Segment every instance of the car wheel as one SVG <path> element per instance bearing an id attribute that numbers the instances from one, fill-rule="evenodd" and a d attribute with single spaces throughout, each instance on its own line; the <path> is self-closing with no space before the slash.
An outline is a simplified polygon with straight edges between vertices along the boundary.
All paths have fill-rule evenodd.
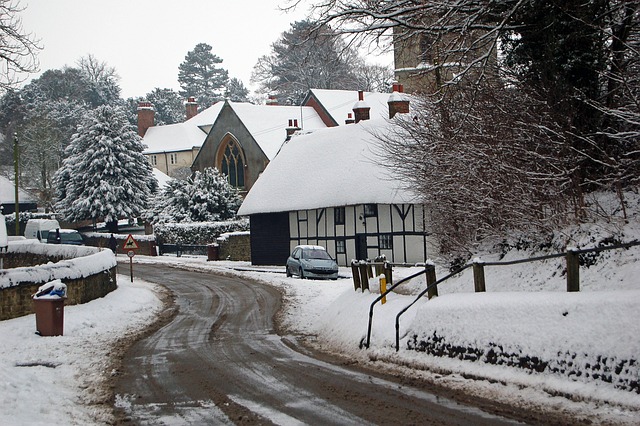
<path id="1" fill-rule="evenodd" d="M 291 277 L 292 275 L 288 266 L 285 266 L 286 271 L 286 275 L 287 277 Z"/>
<path id="2" fill-rule="evenodd" d="M 304 273 L 302 267 L 300 267 L 299 270 L 299 277 L 300 279 L 304 279 L 305 277 L 304 278 Z"/>

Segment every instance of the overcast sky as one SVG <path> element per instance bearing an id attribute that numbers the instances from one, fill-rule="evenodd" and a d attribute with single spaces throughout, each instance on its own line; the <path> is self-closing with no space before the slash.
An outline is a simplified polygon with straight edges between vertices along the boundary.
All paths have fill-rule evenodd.
<path id="1" fill-rule="evenodd" d="M 78 59 L 89 54 L 115 68 L 121 78 L 120 83 L 123 98 L 143 96 L 155 87 L 179 90 L 177 79 L 179 63 L 183 62 L 186 54 L 201 42 L 211 45 L 213 53 L 223 59 L 222 67 L 228 70 L 230 77 L 239 78 L 249 88 L 251 72 L 259 57 L 270 53 L 270 47 L 284 31 L 290 30 L 290 23 L 305 18 L 307 10 L 300 9 L 289 15 L 279 11 L 278 6 L 284 5 L 286 0 L 21 0 L 21 5 L 27 9 L 21 13 L 24 31 L 34 33 L 44 48 L 38 55 L 41 71 L 75 65 Z"/>

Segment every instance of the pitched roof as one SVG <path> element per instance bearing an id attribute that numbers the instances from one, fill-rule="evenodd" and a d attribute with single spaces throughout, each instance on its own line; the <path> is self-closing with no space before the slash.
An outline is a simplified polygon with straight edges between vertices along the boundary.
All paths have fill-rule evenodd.
<path id="1" fill-rule="evenodd" d="M 158 183 L 158 187 L 162 190 L 168 183 L 172 178 L 156 168 L 153 168 L 152 171 L 153 176 L 155 177 Z"/>
<path id="2" fill-rule="evenodd" d="M 182 123 L 159 126 L 152 126 L 146 132 L 142 142 L 148 147 L 144 151 L 145 154 L 184 151 L 191 150 L 195 147 L 201 147 L 205 139 L 208 128 L 216 119 L 224 103 L 219 102 L 215 104 Z"/>
<path id="3" fill-rule="evenodd" d="M 358 92 L 353 90 L 311 89 L 304 100 L 307 101 L 309 97 L 314 96 L 320 104 L 338 125 L 344 125 L 349 113 L 352 113 L 354 105 L 358 102 Z M 364 101 L 370 108 L 370 119 L 388 118 L 389 112 L 388 101 L 390 97 L 391 93 L 364 92 Z"/>
<path id="4" fill-rule="evenodd" d="M 239 103 L 227 101 L 240 120 L 251 134 L 269 160 L 271 160 L 275 157 L 286 138 L 286 129 L 290 119 L 297 119 L 299 127 L 305 130 L 312 130 L 326 127 L 316 112 L 312 107 L 308 107 L 275 105 L 257 105 L 246 103 Z"/>
<path id="5" fill-rule="evenodd" d="M 0 176 L 0 204 L 8 204 L 15 203 L 15 186 L 13 182 L 6 177 Z M 19 189 L 18 197 L 21 203 L 33 203 L 38 200 L 28 192 L 21 189 Z"/>
<path id="6" fill-rule="evenodd" d="M 399 182 L 388 175 L 388 171 L 376 162 L 376 148 L 380 143 L 377 136 L 389 131 L 392 121 L 385 119 L 363 121 L 357 124 L 321 129 L 309 133 L 297 135 L 284 145 L 279 153 L 269 164 L 247 195 L 238 213 L 242 215 L 290 211 L 371 203 L 389 204 L 394 203 L 410 203 L 415 201 L 415 195 L 402 188 Z"/>

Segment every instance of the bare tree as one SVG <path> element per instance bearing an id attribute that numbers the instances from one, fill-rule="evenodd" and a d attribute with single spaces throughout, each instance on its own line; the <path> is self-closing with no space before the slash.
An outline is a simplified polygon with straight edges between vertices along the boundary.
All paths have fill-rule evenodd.
<path id="1" fill-rule="evenodd" d="M 452 2 L 424 0 L 326 0 L 314 6 L 320 25 L 328 25 L 360 42 L 395 45 L 397 73 L 402 71 L 403 54 L 414 58 L 410 71 L 418 85 L 411 90 L 422 93 L 423 105 L 417 108 L 416 121 L 403 121 L 396 136 L 386 138 L 387 160 L 431 204 L 447 243 L 460 249 L 482 236 L 499 235 L 501 229 L 543 228 L 555 222 L 587 219 L 585 192 L 616 189 L 624 210 L 623 189 L 636 189 L 640 172 L 640 65 L 640 0 L 553 1 L 537 0 L 463 0 Z"/>
<path id="2" fill-rule="evenodd" d="M 572 206 L 564 194 L 571 183 L 572 154 L 563 152 L 567 146 L 557 141 L 558 129 L 548 128 L 535 114 L 544 114 L 546 106 L 510 88 L 498 87 L 487 88 L 479 92 L 457 91 L 453 96 L 425 98 L 420 105 L 413 105 L 410 116 L 398 116 L 392 132 L 379 136 L 383 142 L 378 153 L 385 165 L 410 189 L 418 193 L 430 212 L 430 230 L 438 239 L 443 253 L 466 255 L 473 252 L 475 243 L 487 238 L 501 238 L 507 231 L 529 233 L 547 231 L 564 222 Z M 471 102 L 475 105 L 472 115 L 465 106 Z"/>
<path id="3" fill-rule="evenodd" d="M 4 92 L 9 89 L 15 88 L 26 79 L 25 74 L 38 71 L 37 53 L 41 48 L 32 34 L 24 33 L 21 20 L 18 15 L 23 9 L 18 0 L 0 0 L 0 90 Z"/>

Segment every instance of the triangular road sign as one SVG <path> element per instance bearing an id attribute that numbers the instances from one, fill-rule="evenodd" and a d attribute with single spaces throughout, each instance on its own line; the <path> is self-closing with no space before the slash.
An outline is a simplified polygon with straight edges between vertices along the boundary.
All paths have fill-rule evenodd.
<path id="1" fill-rule="evenodd" d="M 138 249 L 139 247 L 137 243 L 131 234 L 129 234 L 123 245 L 123 249 L 126 250 Z"/>

